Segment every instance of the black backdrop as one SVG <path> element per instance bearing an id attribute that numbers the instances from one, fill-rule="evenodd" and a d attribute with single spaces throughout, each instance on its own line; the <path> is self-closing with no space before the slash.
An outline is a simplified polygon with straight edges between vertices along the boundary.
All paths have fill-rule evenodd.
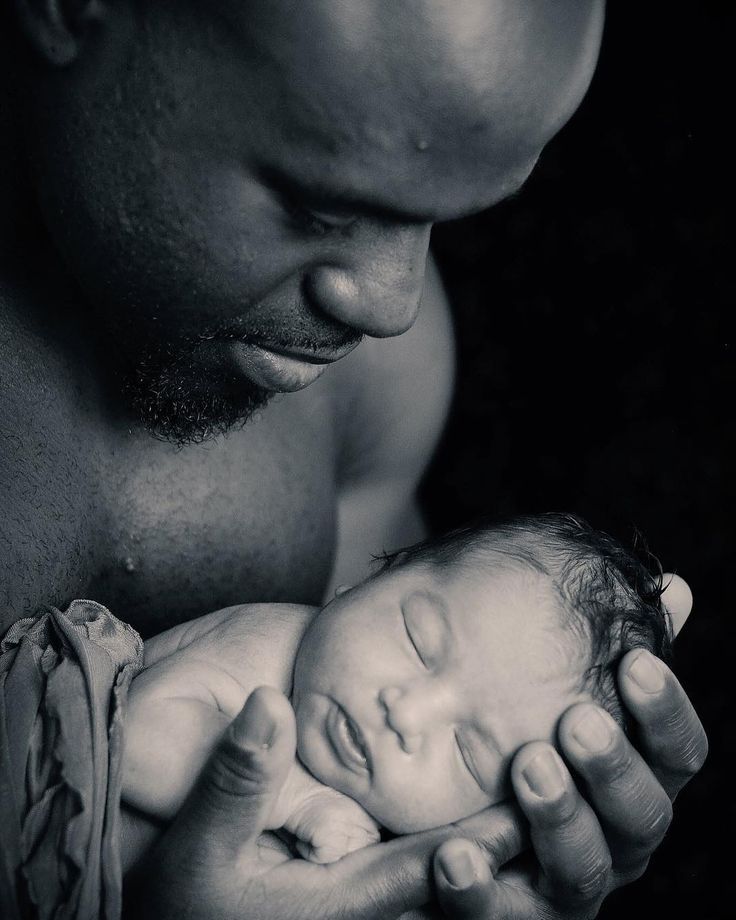
<path id="1" fill-rule="evenodd" d="M 724 918 L 734 916 L 735 875 L 727 842 L 736 831 L 736 730 L 733 710 L 735 618 L 732 539 L 734 523 L 734 373 L 729 308 L 734 302 L 732 134 L 735 16 L 730 3 L 637 3 L 611 2 L 600 65 L 584 106 L 548 149 L 521 196 L 480 217 L 436 229 L 434 243 L 455 310 L 459 356 L 458 392 L 452 420 L 424 487 L 425 505 L 433 527 L 445 529 L 478 515 L 559 509 L 579 511 L 597 526 L 626 539 L 636 524 L 666 567 L 680 571 L 692 584 L 697 605 L 676 649 L 676 670 L 706 723 L 712 747 L 707 767 L 678 800 L 674 825 L 644 879 L 609 900 L 602 917 Z"/>

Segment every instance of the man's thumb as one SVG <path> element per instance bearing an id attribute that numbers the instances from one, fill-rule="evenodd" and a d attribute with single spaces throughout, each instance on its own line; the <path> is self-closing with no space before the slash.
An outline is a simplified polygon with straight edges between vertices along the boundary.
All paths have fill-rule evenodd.
<path id="1" fill-rule="evenodd" d="M 257 839 L 267 825 L 269 816 L 295 758 L 296 732 L 294 715 L 291 705 L 283 694 L 271 687 L 260 687 L 252 692 L 241 711 L 228 728 L 203 770 L 198 782 L 183 807 L 180 819 L 190 826 L 199 839 L 206 839 L 212 850 L 240 852 L 244 846 Z"/>

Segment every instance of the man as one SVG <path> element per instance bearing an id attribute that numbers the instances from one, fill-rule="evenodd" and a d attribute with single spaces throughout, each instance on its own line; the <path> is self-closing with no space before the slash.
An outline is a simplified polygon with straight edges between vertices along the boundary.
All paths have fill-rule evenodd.
<path id="1" fill-rule="evenodd" d="M 515 191 L 529 174 L 544 145 L 575 111 L 593 73 L 602 25 L 602 0 L 344 2 L 269 0 L 167 3 L 17 0 L 4 35 L 23 45 L 8 68 L 3 88 L 2 333 L 2 627 L 50 602 L 62 606 L 75 596 L 94 597 L 148 636 L 216 608 L 249 601 L 319 602 L 335 585 L 359 577 L 370 553 L 408 543 L 422 532 L 414 494 L 445 419 L 452 381 L 452 339 L 447 305 L 427 251 L 431 224 L 484 209 Z M 590 788 L 589 806 L 569 778 L 552 794 L 531 786 L 518 792 L 543 872 L 489 875 L 520 848 L 519 822 L 510 809 L 481 816 L 466 828 L 487 853 L 445 831 L 378 846 L 326 873 L 291 860 L 267 868 L 253 845 L 293 747 L 293 722 L 282 697 L 256 693 L 236 722 L 184 811 L 157 845 L 155 878 L 143 878 L 140 904 L 155 913 L 258 916 L 394 916 L 435 894 L 449 916 L 467 917 L 591 914 L 609 889 L 638 876 L 669 822 L 670 800 L 706 755 L 702 728 L 674 678 L 661 671 L 629 672 L 625 663 L 620 685 L 642 730 L 645 763 L 622 736 L 601 737 L 592 707 L 570 713 L 561 730 L 564 752 Z M 534 758 L 522 750 L 517 771 Z"/>

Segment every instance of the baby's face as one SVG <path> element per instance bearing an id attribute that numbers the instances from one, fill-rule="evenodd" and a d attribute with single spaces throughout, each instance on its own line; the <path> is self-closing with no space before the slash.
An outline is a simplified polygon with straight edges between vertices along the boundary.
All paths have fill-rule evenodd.
<path id="1" fill-rule="evenodd" d="M 516 750 L 528 740 L 553 740 L 558 718 L 569 705 L 582 699 L 571 662 L 570 637 L 563 632 L 554 597 L 545 578 L 500 566 L 490 574 L 455 568 L 451 575 L 435 566 L 414 564 L 396 567 L 334 599 L 315 619 L 304 636 L 296 661 L 293 700 L 297 718 L 299 756 L 316 778 L 355 799 L 384 826 L 396 832 L 410 832 L 438 826 L 472 814 L 508 796 L 507 766 Z"/>

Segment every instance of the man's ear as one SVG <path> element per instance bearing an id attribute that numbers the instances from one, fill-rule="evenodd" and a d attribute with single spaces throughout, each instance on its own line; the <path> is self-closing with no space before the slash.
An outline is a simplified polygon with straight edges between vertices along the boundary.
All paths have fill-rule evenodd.
<path id="1" fill-rule="evenodd" d="M 670 616 L 674 635 L 677 636 L 690 615 L 693 604 L 693 595 L 687 583 L 684 579 L 674 573 L 664 573 L 663 578 L 664 589 L 661 596 L 662 602 Z"/>
<path id="2" fill-rule="evenodd" d="M 21 29 L 38 53 L 50 64 L 61 67 L 70 65 L 77 59 L 90 26 L 101 17 L 102 7 L 100 0 L 14 0 Z"/>

